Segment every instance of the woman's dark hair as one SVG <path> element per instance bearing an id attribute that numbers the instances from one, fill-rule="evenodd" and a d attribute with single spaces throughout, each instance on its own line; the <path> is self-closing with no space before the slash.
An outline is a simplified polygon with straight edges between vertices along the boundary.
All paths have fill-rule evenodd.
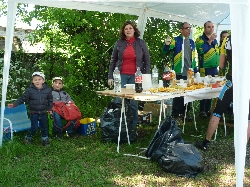
<path id="1" fill-rule="evenodd" d="M 225 31 L 225 30 L 221 32 L 220 35 L 220 45 L 218 46 L 221 46 L 223 41 L 222 39 L 222 35 L 226 33 L 228 33 L 228 31 Z"/>
<path id="2" fill-rule="evenodd" d="M 221 39 L 223 34 L 228 33 L 228 31 L 222 31 L 220 34 L 220 41 Z"/>
<path id="3" fill-rule="evenodd" d="M 125 33 L 124 35 L 124 30 L 125 26 L 130 25 L 134 28 L 135 32 L 134 34 L 135 38 L 138 38 L 140 36 L 140 32 L 135 24 L 131 21 L 126 21 L 123 25 L 120 30 L 120 37 L 121 39 L 125 39 L 126 37 Z"/>

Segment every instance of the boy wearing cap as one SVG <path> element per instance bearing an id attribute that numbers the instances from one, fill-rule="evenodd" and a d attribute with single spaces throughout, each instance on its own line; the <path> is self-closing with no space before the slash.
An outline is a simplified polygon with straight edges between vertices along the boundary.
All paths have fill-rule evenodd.
<path id="1" fill-rule="evenodd" d="M 53 89 L 52 90 L 53 102 L 57 101 L 66 103 L 70 103 L 70 102 L 74 104 L 74 101 L 73 101 L 68 93 L 62 90 L 63 84 L 63 79 L 60 77 L 54 77 L 52 80 L 52 85 Z M 56 111 L 53 111 L 53 115 L 54 121 L 53 130 L 58 138 L 62 138 L 62 121 L 63 117 L 59 115 Z M 66 130 L 69 137 L 74 137 L 77 135 L 74 133 L 74 129 L 76 122 L 76 120 L 72 120 L 68 128 Z"/>
<path id="2" fill-rule="evenodd" d="M 24 103 L 24 102 L 28 103 L 30 111 L 31 128 L 28 130 L 24 143 L 26 144 L 31 143 L 32 136 L 35 134 L 38 129 L 38 123 L 39 121 L 39 126 L 41 130 L 42 136 L 42 145 L 47 147 L 50 143 L 48 137 L 47 115 L 47 111 L 52 112 L 53 99 L 52 94 L 52 89 L 48 87 L 46 83 L 45 82 L 45 75 L 41 72 L 34 72 L 32 75 L 32 83 L 29 88 L 27 88 L 23 95 L 13 103 L 8 105 L 9 108 L 12 108 Z"/>

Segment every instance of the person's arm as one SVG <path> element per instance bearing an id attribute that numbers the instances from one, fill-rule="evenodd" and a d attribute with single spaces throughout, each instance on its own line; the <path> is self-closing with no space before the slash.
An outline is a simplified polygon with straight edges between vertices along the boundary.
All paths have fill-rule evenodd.
<path id="1" fill-rule="evenodd" d="M 225 54 L 221 54 L 220 57 L 220 59 L 219 68 L 224 69 L 225 68 L 226 56 Z"/>
<path id="2" fill-rule="evenodd" d="M 225 37 L 222 43 L 221 48 L 220 60 L 219 65 L 219 70 L 218 75 L 220 76 L 224 76 L 225 72 L 224 70 L 226 62 L 226 51 L 225 47 L 226 39 L 228 37 Z"/>
<path id="3" fill-rule="evenodd" d="M 65 92 L 66 94 L 66 103 L 70 102 L 69 101 L 74 104 L 74 101 L 73 100 L 67 92 Z"/>
<path id="4" fill-rule="evenodd" d="M 215 33 L 213 33 L 210 37 L 208 41 L 207 42 L 208 45 L 212 45 L 214 47 L 216 45 L 217 41 L 216 42 L 217 34 Z"/>
<path id="5" fill-rule="evenodd" d="M 51 90 L 48 95 L 48 99 L 49 105 L 48 110 L 51 115 L 51 113 L 53 105 L 53 98 L 52 93 L 52 89 L 49 90 Z"/>
<path id="6" fill-rule="evenodd" d="M 113 72 L 116 66 L 116 62 L 118 61 L 118 53 L 117 46 L 118 48 L 118 43 L 117 41 L 115 45 L 112 53 L 110 62 L 109 69 L 108 79 L 113 79 Z"/>
<path id="7" fill-rule="evenodd" d="M 175 45 L 175 41 L 170 39 L 169 35 L 165 41 L 165 43 L 163 49 L 163 53 L 165 54 L 169 54 L 170 51 L 174 49 Z"/>
<path id="8" fill-rule="evenodd" d="M 145 73 L 148 74 L 150 74 L 150 56 L 148 48 L 145 41 L 143 40 L 142 39 L 143 54 L 143 60 L 145 69 Z"/>
<path id="9" fill-rule="evenodd" d="M 13 103 L 13 107 L 15 107 L 19 105 L 24 103 L 24 102 L 28 101 L 29 97 L 29 88 L 27 89 L 26 90 L 23 95 L 19 98 Z"/>

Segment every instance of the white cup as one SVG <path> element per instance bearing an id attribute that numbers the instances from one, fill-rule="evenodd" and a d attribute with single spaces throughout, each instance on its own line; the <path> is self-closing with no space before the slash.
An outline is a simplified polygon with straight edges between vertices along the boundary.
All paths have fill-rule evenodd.
<path id="1" fill-rule="evenodd" d="M 163 80 L 159 80 L 159 86 L 157 87 L 163 87 Z"/>
<path id="2" fill-rule="evenodd" d="M 151 75 L 152 74 L 142 74 L 142 85 L 143 91 L 149 90 L 152 86 Z"/>
<path id="3" fill-rule="evenodd" d="M 184 80 L 182 79 L 180 79 L 180 84 L 184 84 Z"/>

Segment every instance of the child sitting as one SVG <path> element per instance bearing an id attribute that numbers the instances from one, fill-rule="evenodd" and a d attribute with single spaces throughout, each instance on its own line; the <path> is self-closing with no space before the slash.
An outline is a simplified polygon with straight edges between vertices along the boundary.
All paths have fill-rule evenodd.
<path id="1" fill-rule="evenodd" d="M 34 72 L 32 75 L 32 83 L 29 88 L 27 88 L 23 95 L 13 103 L 8 105 L 9 108 L 12 108 L 24 103 L 25 102 L 27 102 L 29 106 L 30 112 L 31 128 L 28 130 L 24 143 L 27 144 L 31 143 L 32 136 L 35 134 L 38 129 L 38 123 L 39 121 L 39 126 L 41 130 L 42 136 L 42 145 L 47 147 L 50 143 L 48 137 L 47 115 L 47 111 L 49 111 L 52 115 L 52 108 L 53 102 L 52 93 L 52 89 L 48 87 L 46 83 L 45 82 L 45 75 L 41 72 Z"/>
<path id="2" fill-rule="evenodd" d="M 53 102 L 58 102 L 70 103 L 70 102 L 74 104 L 74 101 L 73 101 L 68 93 L 62 90 L 63 84 L 63 79 L 60 77 L 55 77 L 52 79 L 52 83 L 53 91 L 52 89 Z M 62 133 L 63 128 L 62 127 L 62 121 L 63 117 L 59 115 L 56 111 L 53 111 L 53 118 L 54 120 L 53 131 L 58 138 L 62 138 L 63 134 Z M 74 132 L 74 128 L 76 124 L 76 120 L 72 120 L 70 124 L 66 129 L 67 133 L 69 137 L 75 137 L 76 135 Z"/>

